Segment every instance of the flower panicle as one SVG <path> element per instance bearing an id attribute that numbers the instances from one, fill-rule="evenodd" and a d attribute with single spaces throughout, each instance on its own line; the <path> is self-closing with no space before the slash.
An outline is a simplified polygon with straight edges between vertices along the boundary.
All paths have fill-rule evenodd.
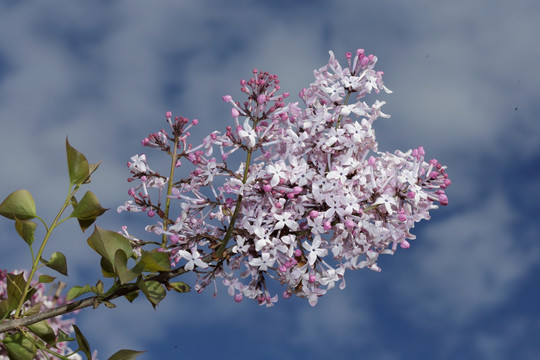
<path id="1" fill-rule="evenodd" d="M 272 306 L 279 297 L 270 291 L 269 282 L 277 281 L 284 286 L 283 299 L 295 295 L 306 298 L 311 305 L 336 285 L 345 288 L 345 271 L 365 268 L 379 272 L 378 255 L 394 253 L 399 248 L 408 249 L 415 237 L 410 231 L 418 221 L 430 219 L 430 210 L 449 204 L 446 189 L 451 183 L 445 167 L 434 159 L 426 161 L 423 147 L 391 153 L 378 151 L 373 122 L 380 117 L 390 117 L 381 111 L 384 101 L 366 102 L 364 98 L 370 93 L 389 92 L 382 80 L 383 72 L 375 70 L 377 58 L 360 50 L 345 55 L 348 66 L 342 67 L 331 51 L 328 64 L 315 71 L 315 81 L 299 93 L 304 105 L 285 103 L 288 93 L 281 94 L 278 76 L 254 69 L 251 79 L 239 82 L 247 99 L 244 103 L 237 102 L 228 94 L 222 99 L 231 105 L 232 125 L 227 126 L 224 133 L 213 131 L 197 147 L 186 143 L 188 121 L 166 114 L 174 136 L 160 130 L 143 145 L 169 152 L 174 137 L 178 140 L 178 158 L 194 166 L 188 177 L 175 181 L 162 176 L 150 169 L 143 154 L 133 157 L 130 162 L 131 180 L 140 184 L 127 191 L 132 198 L 117 210 L 160 214 L 161 203 L 150 199 L 150 189 L 178 204 L 175 216 L 147 226 L 148 231 L 168 238 L 165 249 L 173 266 L 183 266 L 198 273 L 195 289 L 200 292 L 220 278 L 237 303 L 245 298 L 254 299 L 261 305 Z M 242 152 L 248 155 L 235 170 L 227 159 Z M 162 190 L 172 181 L 171 192 L 163 195 Z M 214 256 L 222 246 L 227 246 L 227 251 Z M 214 158 L 217 149 L 222 157 Z"/>

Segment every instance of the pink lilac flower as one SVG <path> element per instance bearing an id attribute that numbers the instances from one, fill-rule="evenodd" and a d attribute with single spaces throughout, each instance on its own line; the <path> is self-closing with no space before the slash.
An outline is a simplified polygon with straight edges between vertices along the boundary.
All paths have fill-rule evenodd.
<path id="1" fill-rule="evenodd" d="M 426 161 L 424 147 L 391 153 L 379 151 L 373 126 L 375 119 L 390 117 L 381 110 L 385 102 L 376 99 L 370 104 L 365 96 L 389 91 L 382 82 L 383 73 L 374 69 L 378 58 L 360 49 L 347 56 L 347 66 L 343 67 L 331 51 L 328 64 L 314 71 L 315 81 L 299 93 L 304 105 L 284 102 L 289 94 L 281 92 L 278 76 L 254 69 L 251 77 L 240 82 L 246 100 L 241 102 L 228 95 L 222 97 L 231 107 L 232 121 L 224 133 L 213 131 L 197 147 L 187 143 L 189 127 L 198 124 L 181 117 L 167 116 L 172 135 L 162 130 L 142 142 L 145 147 L 157 147 L 171 155 L 171 143 L 177 143 L 176 163 L 193 167 L 189 177 L 174 181 L 150 169 L 145 155 L 135 155 L 128 164 L 132 175 L 129 194 L 131 198 L 117 211 L 154 212 L 162 219 L 146 227 L 148 231 L 182 241 L 168 241 L 164 250 L 171 254 L 172 263 L 193 271 L 197 266 L 198 280 L 195 287 L 199 292 L 220 277 L 237 303 L 245 298 L 256 300 L 260 305 L 272 306 L 278 298 L 271 295 L 267 283 L 277 281 L 284 286 L 283 298 L 295 295 L 305 298 L 312 305 L 338 282 L 345 288 L 345 271 L 366 268 L 380 272 L 377 262 L 380 254 L 393 254 L 398 248 L 407 249 L 415 237 L 411 231 L 417 221 L 430 218 L 430 211 L 448 203 L 446 189 L 451 183 L 445 167 L 434 159 Z M 165 219 L 161 199 L 163 189 L 172 182 L 172 192 L 169 197 L 177 210 Z M 243 153 L 246 159 L 235 170 L 227 159 Z M 225 244 L 229 251 L 204 263 L 203 257 L 217 252 Z M 217 149 L 221 154 L 221 161 L 210 157 Z"/>

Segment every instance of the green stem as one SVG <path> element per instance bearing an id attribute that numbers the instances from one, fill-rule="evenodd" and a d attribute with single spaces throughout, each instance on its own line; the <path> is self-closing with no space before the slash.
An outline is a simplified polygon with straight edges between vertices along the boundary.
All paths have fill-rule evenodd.
<path id="1" fill-rule="evenodd" d="M 15 313 L 13 317 L 19 317 L 28 292 L 33 278 L 35 274 L 39 267 L 39 262 L 41 258 L 46 245 L 54 229 L 58 224 L 61 216 L 67 207 L 71 202 L 71 200 L 74 195 L 79 189 L 79 185 L 77 185 L 69 194 L 65 201 L 60 210 L 53 221 L 50 227 L 47 228 L 46 234 L 37 254 L 33 260 L 32 269 L 27 281 L 23 292 Z"/>
<path id="2" fill-rule="evenodd" d="M 353 92 L 348 92 L 348 93 L 344 101 L 343 100 L 343 105 L 347 105 L 349 98 L 352 93 Z M 339 115 L 338 119 L 336 123 L 335 128 L 337 130 L 339 126 L 340 122 L 343 117 L 343 115 Z"/>
<path id="3" fill-rule="evenodd" d="M 63 356 L 47 348 L 44 344 L 39 341 L 35 340 L 33 336 L 29 334 L 25 331 L 23 331 L 23 333 L 27 339 L 31 341 L 39 350 L 46 352 L 60 359 L 65 360 L 69 360 L 69 358 L 65 356 Z"/>
<path id="4" fill-rule="evenodd" d="M 236 203 L 234 212 L 232 216 L 231 220 L 224 238 L 218 249 L 215 254 L 215 258 L 220 259 L 231 237 L 238 214 L 240 210 L 242 199 L 242 195 L 239 195 Z M 250 162 L 251 162 L 252 148 L 249 148 L 247 151 L 246 165 L 245 165 L 242 183 L 245 184 L 248 178 Z M 257 126 L 255 122 L 254 127 Z"/>
<path id="5" fill-rule="evenodd" d="M 163 230 L 165 231 L 167 230 L 170 205 L 170 196 L 172 191 L 174 171 L 176 166 L 177 156 L 178 141 L 178 137 L 175 137 L 173 154 L 171 156 L 172 158 L 167 190 L 165 203 L 165 207 L 163 219 Z M 167 243 L 167 236 L 164 232 L 162 235 L 162 242 L 161 247 L 166 249 Z"/>

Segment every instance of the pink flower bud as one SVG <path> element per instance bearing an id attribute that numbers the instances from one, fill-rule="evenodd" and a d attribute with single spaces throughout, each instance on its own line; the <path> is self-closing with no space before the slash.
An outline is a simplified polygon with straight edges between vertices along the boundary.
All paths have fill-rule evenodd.
<path id="1" fill-rule="evenodd" d="M 404 240 L 400 243 L 400 247 L 404 249 L 408 249 L 410 247 L 410 243 L 408 241 Z"/>
<path id="2" fill-rule="evenodd" d="M 150 217 L 154 217 L 156 215 L 155 211 L 151 210 L 150 209 L 147 213 L 148 216 Z"/>
<path id="3" fill-rule="evenodd" d="M 197 125 L 198 123 L 198 119 L 193 119 L 192 122 L 193 125 Z"/>
<path id="4" fill-rule="evenodd" d="M 237 117 L 241 116 L 240 115 L 239 111 L 235 108 L 232 108 L 231 111 L 231 116 L 236 118 Z"/>
<path id="5" fill-rule="evenodd" d="M 345 221 L 345 227 L 349 228 L 353 228 L 355 227 L 355 223 L 351 220 L 349 219 Z"/>
<path id="6" fill-rule="evenodd" d="M 315 210 L 312 210 L 309 215 L 310 217 L 314 219 L 315 218 L 319 216 L 319 212 Z"/>
<path id="7" fill-rule="evenodd" d="M 287 193 L 286 197 L 289 199 L 294 199 L 295 195 L 294 192 L 289 192 L 291 193 Z"/>
<path id="8" fill-rule="evenodd" d="M 316 279 L 316 276 L 314 274 L 310 274 L 309 277 L 308 281 L 310 282 L 308 283 L 315 283 Z"/>
<path id="9" fill-rule="evenodd" d="M 327 230 L 327 231 L 331 229 L 332 227 L 331 223 L 329 223 L 331 222 L 327 220 L 323 225 L 325 230 Z"/>
<path id="10" fill-rule="evenodd" d="M 172 116 L 172 112 L 171 111 L 167 111 L 165 115 L 166 115 L 166 118 L 171 118 Z"/>
<path id="11" fill-rule="evenodd" d="M 300 257 L 302 255 L 302 251 L 300 249 L 296 249 L 294 252 L 294 254 L 296 257 Z"/>
<path id="12" fill-rule="evenodd" d="M 265 184 L 264 186 L 263 184 L 263 191 L 268 192 L 269 192 L 273 189 L 272 188 L 269 184 Z"/>
<path id="13" fill-rule="evenodd" d="M 448 205 L 448 200 L 447 196 L 443 193 L 444 194 L 440 194 L 438 200 L 439 198 L 439 201 L 440 205 L 444 206 Z"/>
<path id="14" fill-rule="evenodd" d="M 405 214 L 404 213 L 400 213 L 398 216 L 398 219 L 403 222 L 407 220 L 407 218 Z"/>
<path id="15" fill-rule="evenodd" d="M 240 303 L 243 299 L 243 295 L 240 293 L 236 293 L 234 296 L 234 301 L 238 303 Z"/>
<path id="16" fill-rule="evenodd" d="M 258 104 L 262 104 L 266 102 L 267 99 L 265 95 L 263 94 L 262 94 L 258 96 L 257 99 Z"/>
<path id="17" fill-rule="evenodd" d="M 221 98 L 226 102 L 232 102 L 232 96 L 228 95 L 225 95 Z"/>

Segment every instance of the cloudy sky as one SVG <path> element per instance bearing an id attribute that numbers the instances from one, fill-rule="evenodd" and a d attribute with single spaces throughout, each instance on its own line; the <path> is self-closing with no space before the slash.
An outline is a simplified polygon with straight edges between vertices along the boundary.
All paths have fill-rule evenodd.
<path id="1" fill-rule="evenodd" d="M 385 84 L 395 93 L 379 97 L 392 117 L 374 123 L 381 151 L 405 150 L 422 145 L 429 156 L 447 165 L 453 184 L 448 191 L 450 205 L 433 213 L 432 221 L 420 223 L 413 231 L 417 236 L 410 249 L 381 257 L 381 274 L 363 270 L 348 273 L 346 290 L 331 290 L 313 309 L 302 299 L 281 300 L 270 310 L 245 301 L 237 305 L 222 287 L 216 299 L 209 293 L 168 296 L 155 312 L 146 301 L 118 305 L 118 309 L 83 310 L 76 319 L 102 360 L 122 347 L 149 351 L 139 359 L 175 358 L 296 359 L 300 358 L 433 359 L 531 359 L 540 357 L 539 234 L 540 101 L 540 47 L 535 40 L 540 33 L 540 4 L 534 0 L 303 1 L 47 1 L 0 1 L 0 198 L 21 187 L 32 191 L 41 216 L 51 221 L 66 195 L 67 182 L 64 147 L 65 137 L 92 162 L 104 161 L 89 187 L 110 211 L 99 221 L 102 227 L 117 230 L 125 223 L 143 235 L 144 217 L 119 215 L 113 210 L 127 198 L 126 163 L 133 154 L 141 152 L 140 139 L 164 126 L 164 111 L 199 119 L 199 127 L 192 131 L 194 141 L 230 123 L 230 109 L 220 98 L 228 93 L 240 98 L 239 83 L 255 67 L 280 75 L 282 89 L 295 95 L 312 81 L 313 70 L 326 64 L 330 49 L 343 61 L 345 52 L 363 48 L 379 57 L 377 69 L 385 72 Z M 60 249 L 69 255 L 69 286 L 97 280 L 99 257 L 90 250 L 75 224 L 65 224 L 51 241 L 47 254 Z M 8 220 L 0 220 L 0 267 L 10 269 L 29 267 L 29 253 Z"/>

